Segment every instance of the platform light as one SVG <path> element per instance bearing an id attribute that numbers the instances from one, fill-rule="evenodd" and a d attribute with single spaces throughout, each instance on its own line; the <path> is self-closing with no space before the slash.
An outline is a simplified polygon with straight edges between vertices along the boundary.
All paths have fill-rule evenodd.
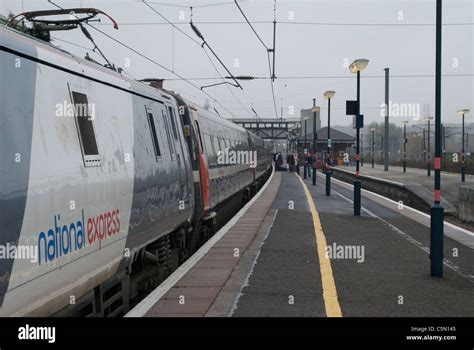
<path id="1" fill-rule="evenodd" d="M 323 95 L 325 99 L 330 99 L 334 97 L 335 93 L 335 91 L 329 90 L 330 91 L 326 91 Z"/>
<path id="2" fill-rule="evenodd" d="M 369 60 L 367 59 L 356 59 L 349 67 L 350 71 L 357 74 L 357 109 L 355 117 L 356 133 L 356 173 L 354 183 L 354 216 L 360 216 L 361 208 L 361 195 L 360 168 L 360 163 L 361 158 L 360 153 L 360 128 L 363 127 L 363 115 L 360 114 L 360 72 L 364 70 L 368 66 Z"/>
<path id="3" fill-rule="evenodd" d="M 369 60 L 367 59 L 356 59 L 354 62 L 353 61 L 349 67 L 351 73 L 356 73 L 360 71 L 363 71 L 367 66 L 369 62 Z"/>
<path id="4" fill-rule="evenodd" d="M 325 171 L 326 179 L 326 196 L 330 196 L 331 192 L 331 167 L 332 163 L 331 150 L 332 145 L 331 136 L 331 125 L 330 120 L 331 120 L 330 116 L 331 110 L 331 99 L 335 96 L 335 91 L 329 90 L 323 94 L 324 98 L 328 101 L 328 108 L 327 131 L 327 144 L 326 165 Z"/>
<path id="5" fill-rule="evenodd" d="M 460 109 L 462 110 L 458 110 L 458 114 L 460 115 L 464 115 L 469 113 L 471 111 L 468 109 Z"/>

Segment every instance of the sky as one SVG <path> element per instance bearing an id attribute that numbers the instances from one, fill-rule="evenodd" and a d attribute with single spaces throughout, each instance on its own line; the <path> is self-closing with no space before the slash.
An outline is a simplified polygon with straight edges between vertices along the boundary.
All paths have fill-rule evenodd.
<path id="1" fill-rule="evenodd" d="M 97 44 L 109 60 L 137 79 L 154 77 L 167 79 L 163 86 L 203 106 L 207 98 L 223 117 L 253 118 L 252 107 L 261 118 L 288 117 L 299 118 L 300 109 L 312 107 L 313 97 L 321 108 L 322 126 L 326 125 L 327 101 L 322 98 L 326 90 L 336 90 L 331 107 L 331 125 L 349 125 L 353 118 L 345 115 L 345 100 L 356 99 L 356 78 L 347 67 L 354 59 L 362 58 L 369 59 L 369 65 L 361 74 L 361 113 L 365 115 L 365 123 L 384 121 L 380 106 L 384 103 L 384 68 L 390 68 L 390 101 L 397 107 L 414 108 L 406 116 L 392 116 L 391 121 L 400 125 L 404 119 L 418 124 L 425 116 L 434 115 L 435 67 L 435 0 L 348 0 L 276 1 L 276 26 L 274 104 L 269 68 L 267 49 L 273 47 L 274 0 L 239 1 L 240 6 L 265 45 L 258 39 L 232 0 L 157 0 L 148 2 L 158 13 L 149 8 L 142 0 L 53 0 L 63 8 L 93 7 L 103 10 L 118 22 L 119 30 L 114 30 L 107 18 L 102 17 L 101 22 L 92 25 L 165 67 L 167 70 L 141 57 L 93 29 L 89 29 Z M 445 0 L 443 5 L 442 112 L 442 123 L 456 123 L 461 122 L 456 110 L 467 108 L 473 110 L 467 117 L 467 122 L 474 122 L 474 0 Z M 201 41 L 191 29 L 189 24 L 191 5 L 194 22 L 208 43 L 233 75 L 247 75 L 264 78 L 240 82 L 244 90 L 226 84 L 204 89 L 208 96 L 201 91 L 200 86 L 221 82 L 220 76 L 229 75 L 208 50 L 200 46 Z M 54 44 L 82 57 L 92 45 L 79 31 L 53 32 Z M 53 9 L 53 5 L 46 0 L 0 0 L 0 13 Z M 92 57 L 101 62 L 101 57 L 92 52 Z M 420 116 L 415 115 L 416 107 L 420 110 Z M 164 18 L 176 25 L 170 25 Z"/>

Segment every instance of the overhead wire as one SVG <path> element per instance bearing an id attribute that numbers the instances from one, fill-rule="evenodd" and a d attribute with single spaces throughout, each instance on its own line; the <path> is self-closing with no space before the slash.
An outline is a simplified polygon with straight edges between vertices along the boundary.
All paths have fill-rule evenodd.
<path id="1" fill-rule="evenodd" d="M 270 57 L 270 52 L 274 52 L 274 48 L 270 50 L 268 47 L 258 34 L 254 27 L 252 25 L 242 9 L 239 4 L 237 0 L 234 0 L 234 2 L 237 7 L 244 18 L 246 22 L 250 27 L 253 32 L 257 37 L 260 42 L 264 47 L 266 49 L 267 55 L 269 72 L 270 76 L 271 90 L 272 95 L 275 114 L 275 117 L 278 118 L 278 113 L 276 103 L 274 84 L 274 75 L 272 72 L 271 62 Z M 276 0 L 274 0 L 274 22 L 276 19 Z"/>
<path id="2" fill-rule="evenodd" d="M 200 5 L 193 5 L 193 7 L 198 8 L 209 7 L 213 7 L 217 6 L 233 4 L 233 2 L 227 2 L 221 3 L 223 2 L 219 3 L 215 3 Z M 187 8 L 190 6 L 188 5 L 181 5 L 177 4 L 165 3 L 149 1 L 149 3 L 165 6 L 183 8 Z"/>
<path id="3" fill-rule="evenodd" d="M 353 79 L 353 77 L 348 75 L 342 76 L 278 76 L 278 79 L 283 80 L 311 79 Z M 436 76 L 433 74 L 412 74 L 408 75 L 391 75 L 390 78 L 433 78 Z M 464 73 L 460 74 L 443 74 L 442 77 L 473 77 L 474 74 L 468 73 Z M 382 78 L 386 77 L 383 75 L 363 75 L 360 79 Z M 192 78 L 188 78 L 188 80 L 212 80 L 216 78 L 211 77 L 194 77 Z M 264 80 L 271 79 L 271 77 L 260 77 L 256 76 L 258 77 L 253 77 L 254 80 Z M 170 78 L 169 80 L 178 80 L 176 79 Z"/>
<path id="4" fill-rule="evenodd" d="M 225 81 L 225 79 L 219 71 L 209 55 L 202 45 L 195 39 L 179 28 L 177 27 L 173 24 L 163 15 L 157 10 L 153 7 L 148 4 L 153 2 L 148 2 L 144 0 L 143 3 L 162 18 L 169 24 L 174 28 L 181 32 L 183 34 L 189 39 L 202 48 L 208 59 L 216 72 L 222 81 Z M 229 91 L 236 100 L 248 114 L 251 114 L 249 110 L 244 105 L 241 101 L 234 93 L 231 88 L 227 85 L 226 86 Z M 234 114 L 231 115 L 235 118 Z"/>
<path id="5" fill-rule="evenodd" d="M 278 24 L 287 25 L 303 25 L 326 26 L 352 26 L 385 27 L 394 27 L 392 28 L 401 27 L 431 27 L 435 26 L 435 23 L 345 23 L 323 22 L 312 22 L 290 21 L 278 21 Z M 196 24 L 213 25 L 224 25 L 247 24 L 249 23 L 246 21 L 197 21 Z M 168 24 L 163 22 L 124 22 L 120 24 L 132 26 L 139 25 L 163 25 Z M 456 26 L 469 26 L 474 25 L 474 22 L 461 22 L 457 23 L 451 22 L 453 23 L 443 23 L 443 27 Z M 274 21 L 250 21 L 251 24 L 272 24 Z M 188 25 L 184 22 L 171 22 L 176 25 Z M 101 25 L 100 23 L 96 25 Z M 185 6 L 178 6 L 181 7 Z"/>
<path id="6" fill-rule="evenodd" d="M 187 82 L 188 84 L 197 89 L 210 98 L 229 114 L 234 115 L 230 111 L 225 108 L 220 102 L 214 99 L 211 95 L 204 91 L 203 91 L 196 85 L 181 75 L 177 73 L 163 65 L 140 52 L 110 35 L 106 33 L 92 25 L 88 23 L 85 23 L 90 27 L 105 36 L 122 46 L 133 52 L 139 56 L 159 67 L 167 71 L 180 78 L 180 80 Z M 65 9 L 55 3 L 51 0 L 47 1 L 52 4 L 52 5 L 60 9 Z"/>

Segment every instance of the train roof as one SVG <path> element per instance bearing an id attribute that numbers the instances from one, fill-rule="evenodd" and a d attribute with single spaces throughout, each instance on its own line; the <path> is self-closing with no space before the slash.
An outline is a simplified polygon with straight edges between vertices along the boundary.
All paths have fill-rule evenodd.
<path id="1" fill-rule="evenodd" d="M 88 75 L 92 77 L 97 77 L 96 73 L 100 71 L 101 79 L 109 81 L 122 82 L 121 87 L 123 89 L 123 83 L 129 85 L 128 90 L 133 89 L 129 92 L 138 92 L 153 99 L 157 97 L 157 92 L 161 98 L 169 99 L 173 98 L 180 99 L 187 105 L 197 111 L 199 116 L 232 129 L 242 131 L 247 131 L 244 128 L 182 97 L 177 93 L 151 86 L 143 82 L 127 77 L 120 73 L 95 62 L 77 56 L 51 43 L 39 39 L 28 34 L 2 24 L 0 24 L 0 45 L 15 52 L 18 52 L 37 59 L 39 49 L 51 55 L 51 59 L 48 59 L 48 63 L 62 67 L 77 74 Z"/>
<path id="2" fill-rule="evenodd" d="M 148 95 L 149 98 L 156 99 L 157 89 L 147 84 L 128 77 L 112 69 L 92 61 L 77 56 L 61 48 L 10 27 L 0 24 L 0 45 L 4 47 L 9 51 L 17 52 L 33 58 L 39 61 L 39 63 L 46 63 L 58 66 L 76 74 L 86 75 L 92 78 L 97 78 L 96 74 L 100 73 L 100 79 L 104 80 L 110 83 L 121 81 L 123 83 L 119 87 L 123 88 L 124 83 L 128 84 L 128 89 L 132 93 L 131 87 L 140 91 L 140 93 Z M 38 50 L 41 50 L 50 56 L 47 62 L 42 62 L 38 56 Z M 158 90 L 160 95 L 168 99 L 172 98 L 173 95 L 164 90 Z"/>

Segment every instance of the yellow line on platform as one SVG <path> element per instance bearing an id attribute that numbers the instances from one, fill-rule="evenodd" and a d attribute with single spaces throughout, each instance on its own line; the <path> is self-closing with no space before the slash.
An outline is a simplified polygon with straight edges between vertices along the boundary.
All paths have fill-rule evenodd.
<path id="1" fill-rule="evenodd" d="M 303 180 L 298 176 L 296 175 L 302 185 L 305 192 L 312 216 L 317 247 L 322 282 L 323 296 L 325 307 L 327 317 L 342 317 L 342 314 L 338 299 L 337 291 L 331 265 L 330 259 L 326 257 L 326 248 L 327 244 L 318 213 L 315 206 L 312 196 Z"/>

